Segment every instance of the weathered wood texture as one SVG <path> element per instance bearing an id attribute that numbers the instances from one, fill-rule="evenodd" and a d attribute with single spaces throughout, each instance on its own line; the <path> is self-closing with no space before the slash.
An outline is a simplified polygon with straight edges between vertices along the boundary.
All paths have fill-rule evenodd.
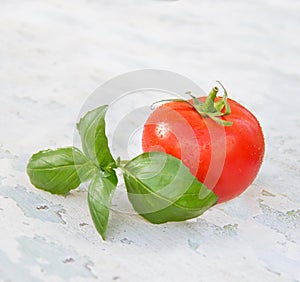
<path id="1" fill-rule="evenodd" d="M 285 0 L 223 1 L 219 0 L 145 1 L 134 0 L 94 1 L 83 0 L 67 1 L 3 0 L 0 4 L 0 195 L 0 281 L 235 281 L 300 281 L 299 265 L 300 261 L 300 113 L 300 67 L 300 6 L 299 1 Z M 120 187 L 111 216 L 105 243 L 96 232 L 89 216 L 84 185 L 66 197 L 55 196 L 35 189 L 28 181 L 25 169 L 30 154 L 40 149 L 72 145 L 75 122 L 81 107 L 91 92 L 100 84 L 121 73 L 142 68 L 159 68 L 171 70 L 189 77 L 208 91 L 217 78 L 225 83 L 232 98 L 237 99 L 257 115 L 264 129 L 267 147 L 264 164 L 256 180 L 246 192 L 235 200 L 214 207 L 198 219 L 182 223 L 171 223 L 158 226 L 149 224 L 136 215 L 119 211 L 125 194 Z"/>

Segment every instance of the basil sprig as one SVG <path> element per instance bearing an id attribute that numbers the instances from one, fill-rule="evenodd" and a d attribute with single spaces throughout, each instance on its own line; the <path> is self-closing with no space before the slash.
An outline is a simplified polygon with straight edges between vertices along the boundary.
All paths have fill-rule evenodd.
<path id="1" fill-rule="evenodd" d="M 139 214 L 149 221 L 156 224 L 164 223 L 170 221 L 181 221 L 196 217 L 200 215 L 217 202 L 217 196 L 210 190 L 209 190 L 194 177 L 183 163 L 179 159 L 161 152 L 151 152 L 142 154 L 132 160 L 123 168 L 125 184 L 127 189 L 128 197 L 134 208 Z"/>
<path id="2" fill-rule="evenodd" d="M 118 180 L 114 169 L 116 165 L 108 146 L 108 141 L 105 132 L 105 116 L 108 106 L 104 105 L 89 112 L 81 119 L 77 126 L 81 138 L 82 144 L 83 152 L 76 148 L 65 148 L 54 150 L 49 150 L 41 151 L 33 155 L 29 161 L 27 168 L 27 172 L 31 182 L 35 187 L 49 192 L 55 194 L 65 195 L 71 190 L 78 187 L 81 183 L 92 180 L 88 187 L 88 203 L 90 211 L 95 227 L 104 240 L 105 236 L 113 194 L 116 188 Z"/>
<path id="3" fill-rule="evenodd" d="M 87 157 L 93 161 L 98 167 L 104 168 L 111 164 L 114 164 L 115 162 L 110 152 L 108 145 L 108 140 L 105 133 L 105 116 L 108 106 L 105 105 L 87 113 L 83 118 L 81 118 L 77 126 L 81 139 L 83 151 Z"/>
<path id="4" fill-rule="evenodd" d="M 170 155 L 159 152 L 144 153 L 131 160 L 124 167 L 119 159 L 115 160 L 110 151 L 105 131 L 105 116 L 108 106 L 104 105 L 89 112 L 76 124 L 82 143 L 82 151 L 74 147 L 69 147 L 52 150 L 44 150 L 33 155 L 27 164 L 27 172 L 31 182 L 35 187 L 54 194 L 64 195 L 76 188 L 83 182 L 90 181 L 87 198 L 91 216 L 96 229 L 104 240 L 109 218 L 109 214 L 113 196 L 119 180 L 116 175 L 116 168 L 122 170 L 128 197 L 135 210 L 148 221 L 158 224 L 170 221 L 182 221 L 199 216 L 217 202 L 217 196 L 197 180 L 180 160 Z"/>
<path id="5" fill-rule="evenodd" d="M 66 194 L 71 190 L 76 188 L 83 182 L 88 180 L 96 173 L 97 169 L 95 165 L 78 149 L 73 147 L 63 148 L 53 150 L 44 150 L 32 155 L 27 167 L 27 172 L 33 185 L 38 188 L 54 194 Z"/>
<path id="6" fill-rule="evenodd" d="M 114 192 L 116 188 L 118 180 L 114 170 L 109 176 L 104 176 L 100 173 L 97 173 L 92 180 L 89 186 L 88 191 L 88 202 L 90 213 L 92 217 L 95 226 L 97 230 L 101 235 L 104 240 L 105 236 L 108 222 L 110 208 Z"/>

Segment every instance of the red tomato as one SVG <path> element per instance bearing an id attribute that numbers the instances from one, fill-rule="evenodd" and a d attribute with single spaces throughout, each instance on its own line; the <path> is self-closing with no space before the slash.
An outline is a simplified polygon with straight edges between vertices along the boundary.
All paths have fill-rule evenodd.
<path id="1" fill-rule="evenodd" d="M 219 197 L 218 203 L 230 200 L 243 192 L 254 180 L 261 166 L 264 154 L 264 140 L 263 133 L 258 121 L 252 113 L 235 101 L 228 99 L 231 110 L 230 114 L 220 117 L 220 119 L 232 122 L 232 126 L 225 126 L 221 125 L 211 118 L 199 114 L 193 106 L 186 102 L 181 102 L 175 101 L 164 104 L 156 109 L 149 117 L 144 126 L 142 142 L 144 152 L 155 151 L 162 151 L 182 160 L 185 165 L 189 168 L 192 174 L 196 176 L 199 181 L 203 183 Z M 197 100 L 204 102 L 207 97 L 201 97 Z M 216 102 L 221 99 L 217 96 Z"/>

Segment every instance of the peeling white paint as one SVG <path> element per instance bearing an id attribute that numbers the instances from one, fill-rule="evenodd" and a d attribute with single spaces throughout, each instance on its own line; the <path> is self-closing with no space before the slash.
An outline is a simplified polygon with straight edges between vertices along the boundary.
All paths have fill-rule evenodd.
<path id="1" fill-rule="evenodd" d="M 6 186 L 2 186 L 0 181 L 1 190 L 0 191 L 0 195 L 7 197 L 14 200 L 19 207 L 23 210 L 25 216 L 37 218 L 43 221 L 46 221 L 58 223 L 65 223 L 63 219 L 62 220 L 62 216 L 65 212 L 62 206 L 55 204 L 44 199 L 39 195 L 29 191 L 25 187 L 18 185 L 15 187 Z"/>
<path id="2" fill-rule="evenodd" d="M 25 236 L 17 238 L 21 255 L 17 262 L 10 261 L 6 254 L 0 251 L 0 265 L 1 263 L 0 275 L 1 279 L 11 281 L 42 281 L 46 278 L 53 277 L 53 279 L 58 279 L 62 281 L 70 281 L 73 277 L 96 278 L 98 277 L 92 272 L 93 263 L 88 258 L 79 256 L 75 251 L 68 249 L 64 246 L 58 245 L 52 242 L 47 242 L 45 238 L 39 237 L 30 238 Z"/>

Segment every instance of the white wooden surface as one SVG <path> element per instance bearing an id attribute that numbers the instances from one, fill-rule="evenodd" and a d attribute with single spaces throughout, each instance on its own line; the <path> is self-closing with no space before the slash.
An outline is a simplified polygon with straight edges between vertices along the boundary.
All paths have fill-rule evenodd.
<path id="1" fill-rule="evenodd" d="M 107 0 L 41 1 L 1 0 L 0 5 L 0 246 L 0 281 L 218 281 L 300 281 L 300 169 L 300 107 L 300 38 L 300 2 L 296 0 L 248 0 L 244 1 L 198 0 L 175 1 Z M 112 211 L 106 242 L 102 241 L 94 229 L 87 208 L 85 186 L 66 197 L 54 196 L 38 190 L 31 186 L 24 170 L 30 155 L 40 149 L 72 145 L 75 121 L 82 106 L 91 92 L 100 84 L 121 73 L 144 68 L 158 68 L 170 70 L 187 76 L 208 91 L 217 78 L 225 83 L 232 98 L 237 99 L 257 115 L 264 129 L 267 147 L 264 164 L 257 179 L 245 193 L 231 202 L 216 206 L 194 221 L 153 226 L 135 215 Z"/>

